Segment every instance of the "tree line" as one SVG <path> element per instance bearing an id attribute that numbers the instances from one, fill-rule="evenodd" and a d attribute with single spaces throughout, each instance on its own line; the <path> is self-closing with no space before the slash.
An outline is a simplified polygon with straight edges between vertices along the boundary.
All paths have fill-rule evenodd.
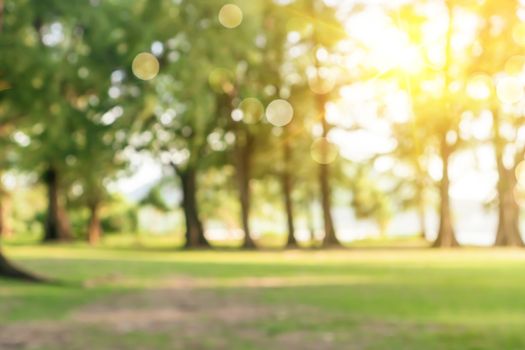
<path id="1" fill-rule="evenodd" d="M 518 14 L 523 10 L 519 1 L 445 1 L 441 4 L 419 0 L 384 8 L 383 13 L 406 37 L 425 63 L 420 66 L 406 51 L 397 62 L 392 51 L 392 66 L 383 71 L 372 63 L 369 43 L 350 35 L 346 25 L 367 11 L 366 1 L 347 7 L 318 0 L 240 2 L 169 0 L 110 1 L 0 0 L 0 174 L 12 171 L 34 175 L 47 191 L 47 207 L 44 228 L 44 241 L 68 240 L 72 236 L 67 207 L 73 203 L 88 209 L 91 217 L 85 226 L 90 242 L 97 243 L 102 233 L 100 218 L 102 205 L 109 200 L 108 184 L 129 168 L 130 155 L 146 151 L 174 173 L 181 188 L 187 247 L 209 247 L 199 208 L 199 177 L 215 169 L 233 169 L 233 183 L 240 209 L 239 222 L 244 232 L 243 248 L 255 248 L 250 218 L 253 204 L 251 185 L 253 179 L 270 178 L 279 183 L 288 234 L 287 247 L 295 247 L 296 213 L 312 202 L 319 203 L 324 235 L 322 247 L 340 246 L 333 218 L 333 188 L 351 188 L 356 216 L 373 216 L 386 229 L 393 208 L 414 208 L 419 214 L 423 235 L 429 192 L 436 192 L 439 228 L 434 247 L 457 246 L 450 201 L 449 161 L 458 151 L 483 144 L 492 146 L 498 173 L 497 198 L 499 222 L 495 245 L 523 246 L 519 225 L 519 167 L 525 155 L 525 144 L 521 138 L 523 85 L 520 79 L 524 65 L 525 27 Z M 329 110 L 345 88 L 367 83 L 376 87 L 377 114 L 386 121 L 397 146 L 356 165 L 338 155 L 337 146 L 331 137 L 335 129 L 349 132 L 366 128 L 363 123 L 344 123 L 331 121 Z M 373 162 L 386 155 L 410 170 L 408 178 L 391 175 L 392 183 L 385 191 L 369 180 Z M 395 102 L 408 96 L 409 118 L 405 120 L 388 119 L 389 101 L 379 90 L 383 83 L 403 94 Z M 462 125 L 482 116 L 490 118 L 492 135 L 478 140 L 462 130 Z M 436 22 L 439 29 L 433 45 L 426 47 L 425 25 Z M 441 175 L 437 180 L 429 175 L 429 159 L 439 159 Z M 476 19 L 470 30 L 460 23 L 464 17 Z M 2 200 L 4 191 L 0 189 L 0 233 L 2 226 Z M 0 266 L 9 264 L 2 256 Z"/>

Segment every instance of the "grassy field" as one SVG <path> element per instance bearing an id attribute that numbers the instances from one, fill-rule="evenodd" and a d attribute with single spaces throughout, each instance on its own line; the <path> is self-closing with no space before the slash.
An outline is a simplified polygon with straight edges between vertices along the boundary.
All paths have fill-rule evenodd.
<path id="1" fill-rule="evenodd" d="M 0 281 L 0 349 L 525 349 L 525 250 L 464 249 L 443 251 L 414 248 L 383 249 L 364 245 L 352 249 L 333 251 L 238 252 L 234 251 L 172 251 L 158 247 L 138 249 L 124 246 L 92 248 L 81 245 L 67 246 L 37 246 L 9 245 L 4 251 L 20 265 L 43 275 L 55 277 L 65 282 L 62 286 L 31 285 Z"/>

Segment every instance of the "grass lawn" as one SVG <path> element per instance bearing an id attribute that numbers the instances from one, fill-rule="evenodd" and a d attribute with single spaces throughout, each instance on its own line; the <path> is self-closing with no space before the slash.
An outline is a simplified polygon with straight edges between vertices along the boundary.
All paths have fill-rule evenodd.
<path id="1" fill-rule="evenodd" d="M 128 247 L 44 246 L 11 245 L 5 248 L 6 253 L 20 265 L 40 274 L 58 278 L 66 282 L 63 286 L 30 285 L 0 280 L 0 349 L 359 349 L 525 349 L 525 251 L 471 248 L 445 251 L 420 248 L 390 249 L 358 247 L 349 250 L 262 252 L 211 251 L 184 252 L 153 248 L 140 250 Z"/>

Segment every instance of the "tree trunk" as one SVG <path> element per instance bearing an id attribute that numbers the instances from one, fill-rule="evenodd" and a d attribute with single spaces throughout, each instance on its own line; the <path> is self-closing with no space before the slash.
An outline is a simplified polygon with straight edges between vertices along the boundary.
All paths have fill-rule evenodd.
<path id="1" fill-rule="evenodd" d="M 499 213 L 498 220 L 498 225 L 495 243 L 493 244 L 496 246 L 509 246 L 522 247 L 524 244 L 520 233 L 519 222 L 519 206 L 516 202 L 512 188 L 512 182 L 511 178 L 515 175 L 507 171 L 507 174 L 503 175 L 508 179 L 502 179 L 500 173 L 500 178 L 498 184 Z"/>
<path id="2" fill-rule="evenodd" d="M 4 0 L 0 0 L 0 34 L 3 30 L 3 26 L 4 20 L 3 21 L 4 15 Z"/>
<path id="3" fill-rule="evenodd" d="M 443 164 L 442 177 L 439 187 L 440 199 L 440 223 L 437 237 L 433 244 L 433 247 L 457 247 L 459 244 L 456 238 L 452 220 L 450 204 L 450 198 L 449 191 L 450 183 L 448 170 L 450 154 L 451 152 L 446 140 L 444 136 L 441 143 L 441 156 Z"/>
<path id="4" fill-rule="evenodd" d="M 6 217 L 4 199 L 0 190 L 0 237 L 3 238 L 6 236 L 5 227 L 5 219 Z"/>
<path id="5" fill-rule="evenodd" d="M 285 208 L 287 219 L 287 224 L 288 236 L 286 246 L 288 248 L 293 248 L 297 247 L 297 242 L 295 238 L 294 215 L 293 209 L 292 188 L 292 178 L 290 172 L 291 151 L 290 146 L 288 140 L 284 140 L 283 147 L 284 169 L 281 178 L 283 195 L 284 199 Z"/>
<path id="6" fill-rule="evenodd" d="M 287 218 L 287 226 L 288 236 L 286 246 L 288 248 L 293 248 L 297 247 L 297 242 L 295 236 L 294 214 L 293 210 L 292 191 L 292 186 L 290 176 L 289 174 L 283 174 L 282 179 L 282 183 L 286 214 Z"/>
<path id="7" fill-rule="evenodd" d="M 247 131 L 242 135 L 238 135 L 236 147 L 236 171 L 241 209 L 241 219 L 242 225 L 245 235 L 244 241 L 242 247 L 246 249 L 253 249 L 257 247 L 251 237 L 250 222 L 251 196 L 250 186 L 251 174 L 251 164 L 252 146 L 253 140 Z"/>
<path id="8" fill-rule="evenodd" d="M 181 181 L 183 196 L 181 204 L 184 214 L 186 226 L 186 231 L 185 235 L 186 239 L 185 248 L 208 248 L 210 245 L 205 236 L 203 226 L 199 216 L 197 197 L 197 185 L 196 183 L 197 173 L 196 169 L 192 167 L 188 167 L 186 170 L 182 171 L 175 170 Z"/>
<path id="9" fill-rule="evenodd" d="M 442 176 L 439 187 L 440 199 L 440 223 L 437 237 L 433 244 L 433 247 L 455 247 L 459 245 L 455 236 L 451 215 L 449 189 L 450 185 L 448 170 L 450 155 L 452 151 L 447 139 L 448 128 L 441 132 L 440 148 L 441 158 L 443 163 Z M 444 98 L 444 117 L 447 118 L 453 113 L 450 107 L 451 98 L 449 88 L 448 90 L 450 78 L 448 69 L 452 60 L 451 57 L 451 46 L 454 20 L 453 15 L 453 3 L 446 1 L 446 6 L 448 14 L 448 20 L 446 36 L 446 60 L 444 76 L 445 83 L 443 92 Z"/>
<path id="10" fill-rule="evenodd" d="M 419 230 L 419 237 L 423 239 L 426 239 L 427 234 L 426 229 L 426 213 L 424 193 L 423 186 L 418 186 L 417 203 L 417 212 L 420 229 Z"/>
<path id="11" fill-rule="evenodd" d="M 307 228 L 309 232 L 309 239 L 310 241 L 309 248 L 316 248 L 319 242 L 317 240 L 315 233 L 315 222 L 314 224 L 315 211 L 314 206 L 315 196 L 312 192 L 308 191 L 308 197 L 306 201 L 306 207 L 305 209 L 307 217 Z"/>
<path id="12" fill-rule="evenodd" d="M 34 282 L 42 282 L 43 280 L 37 277 L 23 271 L 17 268 L 10 263 L 5 257 L 0 248 L 0 277 L 29 281 Z M 0 231 L 1 237 L 5 233 L 6 225 L 4 209 L 2 205 L 2 198 L 0 193 Z M 0 0 L 0 33 L 3 29 L 3 19 L 4 1 Z"/>
<path id="13" fill-rule="evenodd" d="M 11 210 L 9 198 L 7 196 L 0 194 L 0 237 L 5 238 L 9 238 L 12 234 L 12 230 L 10 218 Z"/>
<path id="14" fill-rule="evenodd" d="M 325 236 L 323 240 L 323 246 L 326 247 L 340 246 L 341 245 L 339 241 L 336 236 L 331 212 L 331 194 L 329 182 L 329 168 L 327 164 L 321 164 L 319 171 L 319 177 L 321 193 L 321 202 L 324 225 Z"/>
<path id="15" fill-rule="evenodd" d="M 10 237 L 12 233 L 11 220 L 11 202 L 10 198 L 8 194 L 0 184 L 0 237 L 5 238 Z M 0 180 L 2 176 L 2 172 L 0 172 Z"/>
<path id="16" fill-rule="evenodd" d="M 72 235 L 70 226 L 66 211 L 61 205 L 59 195 L 59 184 L 57 171 L 51 167 L 48 170 L 44 176 L 44 180 L 48 189 L 48 207 L 44 230 L 44 241 L 53 241 L 68 240 L 72 238 Z"/>
<path id="17" fill-rule="evenodd" d="M 335 231 L 331 210 L 331 190 L 329 180 L 330 182 L 329 165 L 327 164 L 319 164 L 319 180 L 321 195 L 321 203 L 324 225 L 325 236 L 323 240 L 323 247 L 330 247 L 341 246 L 341 244 L 337 238 Z M 322 136 L 326 138 L 328 135 L 329 128 L 326 120 L 325 113 L 326 96 L 322 95 L 317 95 L 318 108 L 320 115 L 321 123 L 323 128 L 323 132 Z"/>
<path id="18" fill-rule="evenodd" d="M 389 223 L 386 221 L 379 221 L 378 223 L 380 234 L 380 238 L 383 240 L 387 239 L 388 235 Z"/>
<path id="19" fill-rule="evenodd" d="M 44 282 L 44 279 L 38 277 L 28 273 L 18 268 L 11 264 L 3 254 L 0 249 L 0 277 L 5 278 L 20 280 L 32 282 Z"/>
<path id="20" fill-rule="evenodd" d="M 99 203 L 94 203 L 89 206 L 90 214 L 90 219 L 88 229 L 88 242 L 92 245 L 97 245 L 100 241 L 102 234 L 102 229 L 100 221 L 99 210 Z"/>
<path id="21" fill-rule="evenodd" d="M 520 247 L 524 245 L 520 232 L 519 223 L 519 218 L 520 210 L 515 198 L 514 193 L 517 183 L 515 172 L 515 166 L 511 169 L 507 169 L 503 163 L 504 141 L 501 136 L 499 128 L 499 119 L 497 111 L 493 111 L 494 139 L 494 144 L 497 167 L 499 176 L 497 185 L 498 195 L 498 226 L 494 246 L 516 246 Z"/>

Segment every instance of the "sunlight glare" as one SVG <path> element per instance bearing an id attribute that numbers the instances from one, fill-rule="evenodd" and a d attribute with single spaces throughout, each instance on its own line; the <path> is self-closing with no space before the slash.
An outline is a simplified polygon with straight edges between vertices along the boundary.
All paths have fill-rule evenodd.
<path id="1" fill-rule="evenodd" d="M 517 55 L 516 55 L 507 60 L 505 64 L 505 72 L 510 75 L 518 75 L 524 72 L 525 64 L 525 56 Z"/>
<path id="2" fill-rule="evenodd" d="M 525 23 L 523 22 L 519 22 L 513 27 L 512 32 L 512 37 L 515 42 L 516 43 L 521 46 L 525 46 Z"/>
<path id="3" fill-rule="evenodd" d="M 497 95 L 501 102 L 507 104 L 511 104 L 516 103 L 523 99 L 524 95 L 524 89 L 520 80 L 514 77 L 504 77 L 498 82 L 497 87 Z"/>
<path id="4" fill-rule="evenodd" d="M 515 201 L 522 205 L 525 200 L 525 160 L 523 160 L 516 166 L 515 171 L 516 185 L 513 192 L 514 197 Z"/>
<path id="5" fill-rule="evenodd" d="M 493 90 L 493 83 L 491 77 L 485 74 L 477 74 L 471 78 L 467 84 L 467 93 L 470 98 L 477 100 L 485 100 L 489 98 L 492 94 Z"/>
<path id="6" fill-rule="evenodd" d="M 330 92 L 334 89 L 335 85 L 335 75 L 332 70 L 325 67 L 319 69 L 314 73 L 309 75 L 308 79 L 308 83 L 311 91 L 318 95 L 322 95 L 326 94 Z"/>

